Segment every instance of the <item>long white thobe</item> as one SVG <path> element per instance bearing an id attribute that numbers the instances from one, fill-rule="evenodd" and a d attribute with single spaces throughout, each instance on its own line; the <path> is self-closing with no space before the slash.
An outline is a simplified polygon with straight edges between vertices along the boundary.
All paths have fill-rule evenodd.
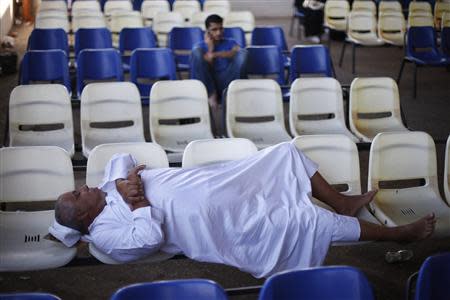
<path id="1" fill-rule="evenodd" d="M 323 262 L 331 241 L 355 241 L 359 239 L 360 227 L 356 218 L 336 214 L 312 204 L 310 178 L 317 170 L 317 165 L 309 159 L 291 143 L 283 143 L 260 151 L 255 155 L 245 159 L 192 168 L 166 168 L 145 170 L 141 173 L 145 194 L 152 206 L 131 211 L 115 188 L 114 179 L 126 178 L 127 172 L 134 164 L 132 157 L 124 154 L 113 157 L 106 168 L 102 189 L 108 193 L 106 206 L 89 227 L 90 235 L 88 239 L 100 249 L 115 259 L 124 262 L 131 261 L 160 250 L 170 253 L 182 253 L 194 260 L 227 264 L 258 277 L 265 277 L 279 271 L 317 266 Z"/>

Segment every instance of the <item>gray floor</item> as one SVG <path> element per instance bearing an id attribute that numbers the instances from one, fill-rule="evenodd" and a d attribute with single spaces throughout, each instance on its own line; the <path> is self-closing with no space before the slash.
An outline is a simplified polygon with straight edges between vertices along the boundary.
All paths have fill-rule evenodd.
<path id="1" fill-rule="evenodd" d="M 262 284 L 264 280 L 259 280 L 234 268 L 216 264 L 202 263 L 183 258 L 152 264 L 134 264 L 114 266 L 99 264 L 86 257 L 86 249 L 82 246 L 75 264 L 58 269 L 32 272 L 0 273 L 0 292 L 25 291 L 41 291 L 53 293 L 65 299 L 106 299 L 119 287 L 132 283 L 167 279 L 190 278 L 208 278 L 216 281 L 226 288 L 256 285 Z M 409 244 L 385 243 L 371 243 L 355 246 L 332 247 L 329 252 L 325 261 L 325 265 L 349 265 L 361 268 L 372 284 L 378 299 L 404 299 L 405 294 L 404 290 L 407 278 L 418 269 L 426 257 L 439 252 L 450 251 L 450 238 L 439 240 L 430 240 Z M 444 152 L 444 142 L 450 132 L 450 73 L 443 69 L 431 68 L 419 70 L 418 85 L 418 95 L 415 100 L 412 96 L 412 66 L 406 65 L 400 87 L 401 102 L 408 126 L 413 130 L 427 131 L 437 142 L 436 147 L 437 153 L 439 185 L 442 191 Z M 357 76 L 363 77 L 384 76 L 396 78 L 403 54 L 402 48 L 361 48 L 357 50 Z M 0 118 L 0 137 L 3 141 L 9 94 L 17 83 L 17 75 L 0 77 L 0 108 L 2 114 Z M 351 73 L 351 51 L 347 50 L 343 67 L 339 68 L 337 63 L 342 43 L 332 41 L 331 52 L 339 81 L 343 84 L 350 84 L 354 77 Z M 390 265 L 383 260 L 386 250 L 411 249 L 415 256 L 409 261 Z M 15 29 L 20 34 L 15 45 L 22 56 L 31 26 L 24 26 Z M 367 182 L 368 150 L 360 150 L 362 190 L 366 190 Z M 288 34 L 289 18 L 257 20 L 258 24 L 276 24 L 284 26 L 285 33 Z M 80 143 L 79 128 L 79 110 L 74 108 L 74 118 L 76 134 L 76 142 Z M 84 172 L 77 172 L 77 185 L 83 184 Z M 257 294 L 236 297 L 231 299 L 257 299 Z M 144 108 L 144 126 L 148 137 L 148 125 L 146 108 Z M 295 38 L 288 38 L 289 46 L 301 43 Z"/>

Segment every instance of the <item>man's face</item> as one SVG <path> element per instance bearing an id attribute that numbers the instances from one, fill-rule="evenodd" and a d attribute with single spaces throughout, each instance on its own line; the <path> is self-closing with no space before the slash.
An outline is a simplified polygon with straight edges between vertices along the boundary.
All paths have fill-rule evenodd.
<path id="1" fill-rule="evenodd" d="M 210 23 L 208 28 L 207 31 L 211 39 L 216 42 L 222 40 L 223 36 L 224 29 L 222 23 Z"/>
<path id="2" fill-rule="evenodd" d="M 86 184 L 77 190 L 63 194 L 62 197 L 65 201 L 69 201 L 73 204 L 77 211 L 79 215 L 87 213 L 94 213 L 96 212 L 105 205 L 105 193 L 97 188 L 89 188 Z"/>

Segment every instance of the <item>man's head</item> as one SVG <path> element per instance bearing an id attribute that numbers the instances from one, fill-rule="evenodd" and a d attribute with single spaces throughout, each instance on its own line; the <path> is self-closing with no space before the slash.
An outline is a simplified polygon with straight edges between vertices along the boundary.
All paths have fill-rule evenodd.
<path id="1" fill-rule="evenodd" d="M 216 14 L 212 14 L 207 17 L 205 21 L 206 30 L 210 37 L 213 41 L 220 41 L 223 37 L 223 30 L 224 32 L 223 25 L 223 18 Z"/>
<path id="2" fill-rule="evenodd" d="M 66 226 L 79 231 L 84 234 L 88 234 L 88 228 L 97 215 L 98 216 L 103 209 L 106 203 L 105 200 L 105 193 L 97 188 L 89 188 L 85 185 L 80 188 L 80 189 L 62 194 L 58 199 L 55 206 L 55 215 L 56 221 L 62 225 Z"/>

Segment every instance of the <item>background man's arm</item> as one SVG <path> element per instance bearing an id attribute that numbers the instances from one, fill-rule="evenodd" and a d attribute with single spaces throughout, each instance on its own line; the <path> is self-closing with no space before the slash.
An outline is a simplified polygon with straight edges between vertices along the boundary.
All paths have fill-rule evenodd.
<path id="1" fill-rule="evenodd" d="M 213 52 L 214 54 L 214 58 L 218 57 L 223 58 L 230 58 L 234 57 L 235 54 L 240 50 L 240 46 L 238 44 L 231 49 L 232 50 L 226 51 Z"/>

